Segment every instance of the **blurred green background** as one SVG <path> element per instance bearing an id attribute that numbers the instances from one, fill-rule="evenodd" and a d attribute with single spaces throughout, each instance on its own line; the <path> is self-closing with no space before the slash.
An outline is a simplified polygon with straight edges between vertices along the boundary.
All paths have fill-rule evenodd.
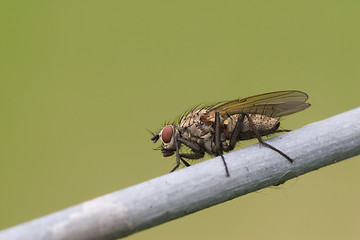
<path id="1" fill-rule="evenodd" d="M 88 1 L 0 1 L 0 165 L 0 230 L 108 193 L 166 174 L 174 165 L 174 158 L 163 158 L 150 140 L 149 130 L 158 130 L 165 121 L 173 119 L 195 104 L 208 103 L 278 90 L 295 89 L 308 92 L 312 107 L 305 111 L 286 118 L 282 127 L 294 129 L 359 106 L 360 72 L 360 1 L 267 1 L 132 1 L 120 0 Z M 268 188 L 131 236 L 128 239 L 298 239 L 360 239 L 360 197 L 359 182 L 360 158 L 356 157 L 302 176 L 278 187 Z"/>

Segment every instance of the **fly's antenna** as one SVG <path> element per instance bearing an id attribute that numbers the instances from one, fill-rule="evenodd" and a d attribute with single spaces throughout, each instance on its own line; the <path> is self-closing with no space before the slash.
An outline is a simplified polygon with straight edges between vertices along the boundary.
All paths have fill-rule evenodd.
<path id="1" fill-rule="evenodd" d="M 147 129 L 146 130 L 152 135 L 151 140 L 152 142 L 156 143 L 158 140 L 160 136 L 158 135 L 160 134 L 155 134 L 155 133 Z"/>
<path id="2" fill-rule="evenodd" d="M 151 138 L 152 143 L 153 141 L 155 144 L 158 140 L 160 136 L 159 135 L 159 134 L 155 135 Z"/>

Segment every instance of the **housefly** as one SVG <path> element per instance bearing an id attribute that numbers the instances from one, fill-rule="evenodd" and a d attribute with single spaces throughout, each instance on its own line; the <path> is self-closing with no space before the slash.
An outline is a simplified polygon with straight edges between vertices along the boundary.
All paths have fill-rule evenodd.
<path id="1" fill-rule="evenodd" d="M 226 172 L 226 176 L 229 176 L 228 168 L 223 153 L 233 150 L 238 141 L 256 138 L 263 145 L 275 151 L 292 163 L 294 160 L 283 152 L 269 144 L 263 141 L 261 137 L 281 131 L 279 129 L 280 123 L 279 118 L 304 110 L 311 105 L 305 101 L 309 98 L 306 93 L 295 90 L 287 90 L 267 93 L 206 106 L 202 106 L 194 108 L 183 114 L 177 122 L 167 125 L 158 133 L 153 135 L 151 139 L 154 143 L 161 139 L 161 150 L 165 158 L 176 153 L 176 166 L 170 171 L 173 172 L 178 168 L 181 162 L 186 166 L 191 166 L 185 159 L 199 159 L 203 157 L 205 153 L 217 156 L 221 156 Z M 192 152 L 180 152 L 182 144 L 187 146 Z"/>

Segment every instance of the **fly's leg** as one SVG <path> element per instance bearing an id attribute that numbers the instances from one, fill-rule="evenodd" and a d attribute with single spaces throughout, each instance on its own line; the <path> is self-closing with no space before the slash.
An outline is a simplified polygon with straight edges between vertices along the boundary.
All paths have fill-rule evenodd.
<path id="1" fill-rule="evenodd" d="M 189 147 L 191 149 L 192 153 L 180 153 L 180 157 L 181 161 L 188 167 L 191 166 L 188 162 L 183 159 L 183 158 L 192 159 L 198 159 L 203 157 L 205 153 L 204 152 L 200 146 L 197 143 L 180 138 L 179 137 L 178 141 Z"/>
<path id="2" fill-rule="evenodd" d="M 190 167 L 191 165 L 185 160 L 181 157 L 182 158 L 180 158 L 182 162 L 183 162 L 186 167 Z"/>
<path id="3" fill-rule="evenodd" d="M 221 128 L 220 117 L 219 112 L 216 112 L 215 115 L 215 142 L 217 153 L 221 158 L 224 164 L 225 169 L 226 173 L 227 178 L 228 177 L 230 176 L 229 173 L 227 165 L 223 155 L 222 145 L 221 140 Z"/>
<path id="4" fill-rule="evenodd" d="M 200 146 L 197 143 L 193 142 L 180 138 L 176 138 L 175 140 L 176 148 L 176 162 L 177 160 L 176 166 L 170 171 L 172 172 L 176 170 L 179 166 L 180 165 L 180 161 L 183 162 L 186 167 L 192 166 L 187 162 L 187 161 L 182 158 L 194 159 L 198 159 L 203 157 L 205 153 L 204 152 Z M 179 153 L 179 150 L 180 144 L 183 144 L 187 146 L 191 149 L 193 153 Z"/>
<path id="5" fill-rule="evenodd" d="M 255 126 L 255 125 L 252 120 L 250 116 L 246 113 L 241 113 L 246 116 L 249 122 L 250 126 L 254 132 L 257 138 L 260 143 L 277 152 L 293 164 L 294 160 L 278 149 L 267 143 L 263 141 Z"/>
<path id="6" fill-rule="evenodd" d="M 176 163 L 175 167 L 169 172 L 173 172 L 174 171 L 179 167 L 181 158 L 179 152 L 179 146 L 180 148 L 178 141 L 176 137 L 175 136 L 174 142 L 175 140 L 176 152 Z"/>
<path id="7" fill-rule="evenodd" d="M 239 116 L 234 129 L 230 140 L 229 143 L 229 150 L 235 149 L 234 148 L 235 146 L 238 138 L 241 132 L 243 127 L 243 123 L 245 116 L 245 114 L 241 113 Z"/>
<path id="8" fill-rule="evenodd" d="M 293 130 L 284 129 L 280 129 L 282 130 L 278 130 L 274 133 L 288 132 L 291 132 Z"/>

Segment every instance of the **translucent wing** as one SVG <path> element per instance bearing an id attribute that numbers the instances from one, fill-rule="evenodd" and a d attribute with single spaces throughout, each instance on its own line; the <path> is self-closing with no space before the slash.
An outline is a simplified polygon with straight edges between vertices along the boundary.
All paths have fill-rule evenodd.
<path id="1" fill-rule="evenodd" d="M 215 117 L 215 112 L 219 112 L 222 117 L 228 116 L 244 112 L 248 113 L 265 115 L 271 117 L 280 117 L 295 113 L 303 110 L 309 107 L 311 105 L 305 102 L 308 98 L 307 94 L 303 92 L 295 90 L 289 90 L 287 91 L 281 91 L 273 92 L 262 94 L 240 99 L 233 100 L 211 108 L 207 114 L 202 117 L 203 120 L 208 121 L 214 121 Z"/>

